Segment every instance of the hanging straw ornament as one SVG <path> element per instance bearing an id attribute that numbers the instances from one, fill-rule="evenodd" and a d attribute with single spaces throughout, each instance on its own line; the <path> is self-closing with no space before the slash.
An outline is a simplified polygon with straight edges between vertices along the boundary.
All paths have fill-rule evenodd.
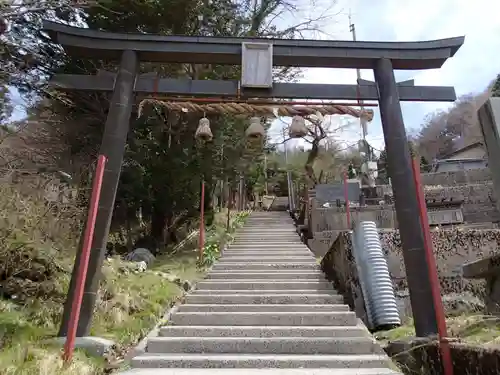
<path id="1" fill-rule="evenodd" d="M 211 130 L 210 127 L 210 122 L 208 118 L 204 117 L 199 120 L 199 125 L 195 133 L 195 137 L 197 140 L 206 141 L 210 141 L 213 139 L 213 135 Z"/>
<path id="2" fill-rule="evenodd" d="M 305 123 L 305 119 L 301 116 L 293 116 L 291 124 L 289 130 L 289 134 L 290 138 L 301 138 L 307 135 L 308 134 L 308 130 Z"/>
<path id="3" fill-rule="evenodd" d="M 250 120 L 250 124 L 246 130 L 246 134 L 247 138 L 254 140 L 261 139 L 266 135 L 265 129 L 261 123 L 261 121 L 260 117 L 251 117 Z"/>

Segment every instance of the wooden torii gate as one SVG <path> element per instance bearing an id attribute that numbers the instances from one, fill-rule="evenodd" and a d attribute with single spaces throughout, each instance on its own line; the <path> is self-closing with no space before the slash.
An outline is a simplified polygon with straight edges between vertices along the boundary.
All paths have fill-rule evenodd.
<path id="1" fill-rule="evenodd" d="M 147 94 L 248 99 L 253 98 L 295 98 L 329 100 L 337 99 L 352 100 L 377 100 L 379 104 L 398 221 L 401 225 L 400 230 L 406 272 L 417 336 L 437 334 L 434 303 L 432 297 L 428 266 L 426 262 L 423 232 L 418 213 L 419 209 L 412 173 L 411 161 L 400 101 L 454 101 L 456 97 L 453 87 L 417 87 L 412 82 L 396 83 L 394 70 L 416 70 L 440 68 L 446 60 L 454 55 L 464 42 L 463 37 L 421 42 L 384 42 L 295 40 L 177 36 L 162 36 L 142 34 L 119 34 L 72 27 L 45 21 L 44 31 L 69 54 L 76 57 L 117 61 L 119 65 L 118 74 L 97 76 L 59 75 L 53 77 L 51 83 L 63 90 L 80 90 L 112 92 L 111 100 L 100 152 L 107 157 L 108 161 L 104 175 L 102 192 L 92 245 L 92 250 L 77 335 L 83 336 L 88 334 L 103 261 L 132 109 L 136 95 Z M 242 65 L 242 81 L 189 80 L 183 79 L 156 79 L 147 75 L 138 75 L 139 61 L 146 62 Z M 356 85 L 277 83 L 272 81 L 272 66 L 374 69 L 375 83 L 363 80 Z M 60 333 L 65 336 L 75 279 L 74 271 Z"/>

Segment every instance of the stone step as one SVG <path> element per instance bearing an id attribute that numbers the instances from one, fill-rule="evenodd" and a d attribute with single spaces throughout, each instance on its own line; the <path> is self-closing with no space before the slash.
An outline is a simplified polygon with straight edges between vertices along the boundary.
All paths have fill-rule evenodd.
<path id="1" fill-rule="evenodd" d="M 293 252 L 300 251 L 307 251 L 309 255 L 313 253 L 303 244 L 291 245 L 280 244 L 279 246 L 263 246 L 255 245 L 249 244 L 251 245 L 247 245 L 241 246 L 239 245 L 235 246 L 231 245 L 227 247 L 224 251 L 248 251 L 261 253 L 272 252 L 288 252 L 295 251 Z"/>
<path id="2" fill-rule="evenodd" d="M 270 241 L 263 243 L 258 243 L 254 241 L 250 241 L 242 243 L 234 242 L 229 245 L 228 248 L 245 248 L 266 249 L 270 249 L 274 248 L 281 249 L 279 248 L 290 249 L 301 249 L 308 248 L 305 244 L 299 241 L 295 243 L 275 241 L 272 242 Z"/>
<path id="3" fill-rule="evenodd" d="M 233 256 L 227 257 L 225 256 L 221 257 L 218 263 L 245 263 L 249 262 L 258 263 L 264 263 L 281 262 L 285 261 L 292 262 L 313 263 L 317 263 L 316 259 L 312 255 L 308 256 L 282 256 L 284 257 L 276 256 L 271 256 L 261 255 L 263 256 L 255 257 Z"/>
<path id="4" fill-rule="evenodd" d="M 308 247 L 303 244 L 281 244 L 278 246 L 262 246 L 255 244 L 239 245 L 235 245 L 237 246 L 230 245 L 225 248 L 225 251 L 249 251 L 262 253 L 263 252 L 288 252 L 307 251 L 308 253 L 312 253 Z"/>
<path id="5" fill-rule="evenodd" d="M 240 369 L 244 368 L 253 369 L 276 368 L 283 369 L 294 368 L 311 369 L 323 368 L 334 369 L 357 368 L 379 368 L 388 366 L 388 357 L 385 355 L 369 354 L 363 355 L 280 355 L 270 354 L 266 355 L 254 354 L 191 354 L 182 353 L 178 354 L 146 354 L 138 356 L 132 359 L 131 363 L 133 367 L 140 368 L 205 368 L 223 368 Z M 313 374 L 308 371 L 308 375 Z"/>
<path id="6" fill-rule="evenodd" d="M 280 227 L 271 228 L 267 226 L 266 227 L 254 228 L 246 227 L 234 234 L 238 237 L 245 235 L 258 235 L 260 234 L 270 236 L 297 236 L 297 232 L 295 228 L 290 228 L 289 226 L 278 228 Z"/>
<path id="7" fill-rule="evenodd" d="M 237 244 L 242 243 L 260 243 L 264 244 L 276 242 L 280 242 L 288 244 L 289 243 L 302 243 L 299 236 L 295 235 L 296 236 L 268 236 L 260 234 L 256 234 L 254 235 L 247 235 L 239 236 L 234 239 L 233 243 Z"/>
<path id="8" fill-rule="evenodd" d="M 196 290 L 258 290 L 262 291 L 272 289 L 278 289 L 289 290 L 293 289 L 306 290 L 319 290 L 331 288 L 331 283 L 327 281 L 309 280 L 298 281 L 282 280 L 283 279 L 277 280 L 234 280 L 224 279 L 226 280 L 203 281 L 196 283 Z"/>
<path id="9" fill-rule="evenodd" d="M 267 239 L 263 238 L 245 239 L 236 239 L 227 246 L 231 247 L 239 247 L 252 246 L 258 248 L 275 247 L 308 248 L 298 237 L 291 239 L 272 238 Z"/>
<path id="10" fill-rule="evenodd" d="M 185 299 L 186 303 L 199 304 L 281 304 L 285 305 L 292 304 L 320 304 L 324 303 L 337 304 L 343 303 L 343 296 L 336 294 L 292 294 L 284 292 L 281 294 L 267 294 L 267 290 L 265 295 L 262 291 L 258 294 L 191 294 L 186 296 Z"/>
<path id="11" fill-rule="evenodd" d="M 236 232 L 237 236 L 244 233 L 258 233 L 256 232 L 275 234 L 296 234 L 296 230 L 295 228 L 285 224 L 286 225 L 278 225 L 273 226 L 269 225 L 261 226 L 245 226 Z"/>
<path id="12" fill-rule="evenodd" d="M 183 304 L 178 307 L 177 312 L 226 312 L 228 313 L 233 312 L 342 312 L 349 311 L 349 306 L 344 304 L 262 304 Z"/>
<path id="13" fill-rule="evenodd" d="M 254 257 L 269 256 L 273 257 L 286 256 L 314 256 L 309 250 L 303 250 L 281 251 L 269 250 L 271 251 L 261 251 L 239 250 L 226 250 L 222 252 L 223 256 L 230 256 L 228 257 L 235 256 Z"/>
<path id="14" fill-rule="evenodd" d="M 250 238 L 257 238 L 278 239 L 298 239 L 299 235 L 294 231 L 279 231 L 273 232 L 267 231 L 258 230 L 254 231 L 248 231 L 239 233 L 235 235 L 235 239 Z"/>
<path id="15" fill-rule="evenodd" d="M 301 271 L 310 270 L 321 270 L 320 265 L 316 262 L 280 262 L 269 262 L 249 262 L 241 263 L 227 262 L 223 263 L 219 262 L 215 264 L 212 268 L 213 271 L 228 270 L 303 270 Z"/>
<path id="16" fill-rule="evenodd" d="M 234 253 L 238 252 L 241 253 L 246 252 L 257 253 L 260 255 L 268 253 L 271 254 L 275 253 L 276 254 L 290 253 L 299 255 L 303 254 L 312 255 L 314 254 L 305 246 L 301 245 L 295 246 L 291 246 L 283 245 L 275 247 L 262 247 L 255 245 L 248 245 L 244 246 L 230 246 L 223 250 L 224 253 L 232 252 Z"/>
<path id="17" fill-rule="evenodd" d="M 308 257 L 314 257 L 314 253 L 313 253 L 306 247 L 291 247 L 287 248 L 286 246 L 278 247 L 274 247 L 264 248 L 252 246 L 247 246 L 245 247 L 229 247 L 221 251 L 223 255 L 228 253 L 233 254 L 238 253 L 242 255 L 237 255 L 235 256 L 252 257 L 244 255 L 244 253 L 252 253 L 257 254 L 258 257 L 264 256 L 271 257 L 277 257 L 283 255 L 291 256 Z"/>
<path id="18" fill-rule="evenodd" d="M 232 241 L 229 247 L 237 247 L 252 246 L 261 248 L 270 247 L 307 247 L 301 240 L 300 238 L 285 239 L 281 238 L 269 238 L 255 237 L 257 238 L 241 239 L 236 239 Z"/>
<path id="19" fill-rule="evenodd" d="M 210 272 L 207 276 L 206 280 L 221 279 L 277 279 L 275 278 L 298 280 L 318 280 L 325 281 L 325 276 L 321 271 L 301 272 L 264 272 L 266 271 L 257 272 L 245 271 L 247 272 L 235 271 L 225 271 L 223 272 Z"/>
<path id="20" fill-rule="evenodd" d="M 294 221 L 290 218 L 277 217 L 267 218 L 255 218 L 251 220 L 247 220 L 244 226 L 238 229 L 244 229 L 250 227 L 264 227 L 268 224 L 276 226 L 281 226 L 287 228 L 294 227 Z"/>
<path id="21" fill-rule="evenodd" d="M 355 313 L 350 312 L 233 312 L 229 313 L 221 312 L 198 312 L 174 313 L 171 318 L 170 323 L 173 325 L 181 325 L 234 326 L 250 325 L 297 326 L 344 326 L 348 325 L 353 326 L 357 325 L 357 319 Z"/>
<path id="22" fill-rule="evenodd" d="M 148 339 L 147 348 L 147 353 L 192 353 L 207 354 L 211 353 L 230 354 L 236 353 L 245 354 L 318 354 L 324 355 L 333 354 L 381 354 L 382 349 L 376 343 L 374 339 L 370 337 L 351 338 L 301 337 L 242 338 L 234 337 L 157 337 Z"/>
<path id="23" fill-rule="evenodd" d="M 295 229 L 272 229 L 256 228 L 254 229 L 246 229 L 238 232 L 235 235 L 236 238 L 240 238 L 246 236 L 266 236 L 271 238 L 274 237 L 291 237 L 289 238 L 299 237 Z"/>
<path id="24" fill-rule="evenodd" d="M 309 290 L 291 289 L 284 288 L 286 289 L 282 289 L 264 290 L 266 291 L 258 290 L 199 290 L 196 289 L 191 292 L 192 295 L 233 295 L 237 294 L 262 295 L 277 295 L 285 294 L 290 295 L 313 294 L 321 294 L 340 295 L 332 288 L 321 290 Z"/>
<path id="25" fill-rule="evenodd" d="M 139 368 L 122 372 L 122 375 L 401 375 L 401 373 L 392 370 L 388 368 L 368 368 L 364 369 L 354 368 L 350 369 L 346 368 L 332 369 L 319 369 L 313 368 L 309 369 L 297 369 L 291 368 L 283 369 L 273 368 L 275 369 L 253 368 L 210 368 L 212 369 L 202 368 L 198 369 L 194 368 L 173 368 L 155 369 Z"/>
<path id="26" fill-rule="evenodd" d="M 253 225 L 246 225 L 242 228 L 235 232 L 236 236 L 242 233 L 250 233 L 263 232 L 271 234 L 297 234 L 295 226 L 285 223 L 277 223 L 270 222 L 263 225 L 262 224 L 258 225 L 257 224 Z"/>
<path id="27" fill-rule="evenodd" d="M 309 327 L 305 326 L 299 327 L 289 326 L 269 326 L 265 327 L 259 326 L 229 326 L 225 327 L 213 326 L 209 327 L 203 326 L 170 326 L 160 327 L 159 336 L 180 337 L 360 337 L 371 335 L 364 325 L 357 326 L 335 326 L 317 327 L 313 326 Z"/>
<path id="28" fill-rule="evenodd" d="M 290 218 L 256 218 L 251 220 L 247 220 L 244 226 L 238 229 L 241 230 L 251 227 L 267 227 L 267 225 L 271 225 L 275 227 L 279 227 L 280 226 L 287 229 L 294 228 L 295 226 L 294 221 Z"/>

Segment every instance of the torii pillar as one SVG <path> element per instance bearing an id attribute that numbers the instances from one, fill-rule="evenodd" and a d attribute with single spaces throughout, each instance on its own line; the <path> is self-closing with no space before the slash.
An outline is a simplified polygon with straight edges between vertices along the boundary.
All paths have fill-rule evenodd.
<path id="1" fill-rule="evenodd" d="M 411 286 L 410 300 L 415 324 L 415 330 L 418 336 L 429 336 L 437 333 L 436 308 L 432 299 L 432 291 L 428 265 L 426 261 L 424 235 L 419 216 L 419 209 L 417 197 L 417 192 L 414 182 L 411 163 L 411 158 L 393 67 L 391 60 L 384 58 L 377 61 L 374 69 L 374 73 L 379 93 L 379 103 L 383 130 L 388 162 L 388 168 L 391 178 L 400 235 L 403 249 L 403 256 L 406 267 L 406 276 L 408 285 Z M 422 301 L 428 302 L 424 305 Z"/>

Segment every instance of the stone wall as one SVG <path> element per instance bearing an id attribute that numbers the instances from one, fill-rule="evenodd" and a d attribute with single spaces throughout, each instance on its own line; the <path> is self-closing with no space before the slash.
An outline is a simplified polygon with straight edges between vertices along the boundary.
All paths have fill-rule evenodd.
<path id="1" fill-rule="evenodd" d="M 484 297 L 485 287 L 485 282 L 481 280 L 471 280 L 463 278 L 461 272 L 461 265 L 499 252 L 500 230 L 494 229 L 473 230 L 469 229 L 453 229 L 451 230 L 440 230 L 431 232 L 441 287 L 442 295 L 446 296 L 466 294 L 476 299 Z M 363 302 L 356 267 L 353 256 L 350 236 L 349 232 L 341 232 L 336 239 L 322 260 L 322 269 L 335 284 L 338 289 L 344 296 L 348 304 L 357 312 L 360 317 L 364 316 Z M 409 303 L 405 269 L 402 252 L 400 236 L 398 230 L 380 230 L 380 236 L 383 248 L 386 255 L 390 273 L 396 293 L 400 300 L 403 315 L 411 314 Z"/>
<path id="2" fill-rule="evenodd" d="M 434 201 L 450 200 L 459 201 L 463 201 L 462 210 L 465 223 L 474 224 L 496 222 L 500 221 L 500 214 L 496 208 L 496 199 L 494 198 L 493 185 L 491 181 L 481 184 L 477 184 L 450 186 L 427 186 L 425 190 L 425 196 L 427 200 Z M 344 208 L 333 207 L 329 208 L 313 208 L 311 212 L 311 229 L 313 233 L 328 231 L 332 231 L 347 230 L 346 214 Z M 393 205 L 385 205 L 381 206 L 376 206 L 354 207 L 350 209 L 352 220 L 356 222 L 361 220 L 376 221 L 378 228 L 397 228 L 397 219 L 394 207 Z"/>
<path id="3" fill-rule="evenodd" d="M 351 235 L 347 232 L 341 232 L 334 241 L 330 249 L 323 258 L 321 264 L 321 268 L 329 280 L 333 282 L 337 291 L 343 295 L 345 303 L 349 305 L 351 309 L 355 311 L 358 317 L 367 323 L 366 314 L 362 292 L 360 286 L 357 270 L 352 251 Z"/>
<path id="4" fill-rule="evenodd" d="M 332 208 L 314 208 L 311 213 L 311 228 L 313 233 L 328 231 L 337 231 L 348 230 L 345 209 L 334 207 Z M 395 212 L 392 205 L 385 206 L 378 206 L 354 207 L 350 209 L 351 220 L 355 222 L 362 221 L 375 221 L 380 228 L 393 228 L 397 225 L 396 220 Z"/>
<path id="5" fill-rule="evenodd" d="M 484 182 L 492 181 L 492 176 L 489 168 L 485 168 L 481 169 L 474 169 L 452 172 L 423 173 L 421 176 L 422 178 L 422 183 L 425 185 L 434 185 L 451 186 L 459 184 L 476 184 Z"/>
<path id="6" fill-rule="evenodd" d="M 500 240 L 500 229 L 464 229 L 436 230 L 431 232 L 435 259 L 440 279 L 442 294 L 469 292 L 477 296 L 484 296 L 484 282 L 464 279 L 461 274 L 461 265 L 498 252 Z M 406 276 L 399 233 L 397 230 L 380 230 L 380 237 L 382 246 L 387 257 L 389 269 L 396 291 L 401 291 L 407 288 Z"/>

